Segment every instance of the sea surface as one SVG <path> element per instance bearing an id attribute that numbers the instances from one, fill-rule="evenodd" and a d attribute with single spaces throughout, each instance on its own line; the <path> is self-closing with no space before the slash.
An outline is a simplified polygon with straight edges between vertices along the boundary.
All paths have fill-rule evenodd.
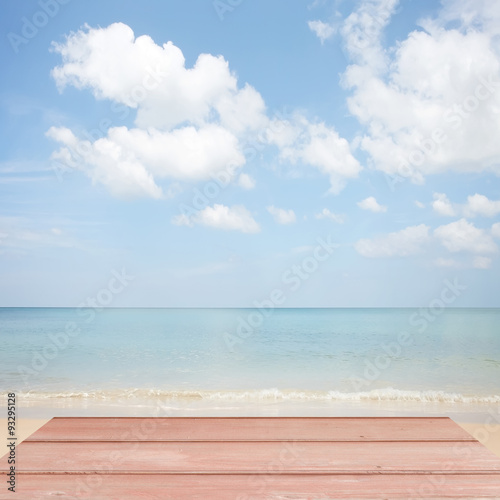
<path id="1" fill-rule="evenodd" d="M 277 407 L 284 402 L 299 409 L 318 408 L 335 411 L 364 407 L 397 409 L 406 404 L 425 412 L 441 413 L 474 411 L 486 413 L 500 407 L 500 309 L 132 309 L 13 308 L 0 308 L 0 393 L 16 392 L 26 406 L 57 403 L 60 407 L 96 403 L 125 408 L 150 408 L 160 400 L 163 407 L 199 409 Z"/>

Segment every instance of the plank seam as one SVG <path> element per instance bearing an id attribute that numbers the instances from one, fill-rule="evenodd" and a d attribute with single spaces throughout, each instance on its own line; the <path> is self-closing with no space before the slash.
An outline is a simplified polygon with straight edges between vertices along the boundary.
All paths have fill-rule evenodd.
<path id="1" fill-rule="evenodd" d="M 323 476 L 358 476 L 400 475 L 433 476 L 439 475 L 448 476 L 498 476 L 500 479 L 500 471 L 482 470 L 477 471 L 469 470 L 460 471 L 440 470 L 423 471 L 419 470 L 361 471 L 357 470 L 335 471 L 312 471 L 308 472 L 303 470 L 274 472 L 268 471 L 243 471 L 238 470 L 232 471 L 154 471 L 122 470 L 114 472 L 95 470 L 73 471 L 31 471 L 16 471 L 16 475 L 62 475 L 66 476 L 71 475 L 108 475 L 112 476 L 127 475 L 197 475 L 214 475 L 218 476 L 222 475 L 227 476 L 239 475 L 250 476 L 260 475 L 273 476 L 312 476 L 316 475 Z M 5 470 L 1 474 L 8 474 Z"/>
<path id="2" fill-rule="evenodd" d="M 138 439 L 134 440 L 123 440 L 115 439 L 111 440 L 105 439 L 98 439 L 94 440 L 88 439 L 75 439 L 71 440 L 59 439 L 32 439 L 34 440 L 27 439 L 22 442 L 35 443 L 291 443 L 353 443 L 357 444 L 380 443 L 467 443 L 482 444 L 471 436 L 471 439 L 415 439 L 393 440 L 379 440 L 375 439 L 359 440 L 344 440 L 340 439 L 332 440 L 306 439 L 267 439 L 257 440 L 235 439 L 207 439 L 185 440 L 175 439 L 171 440 L 167 439 L 142 440 Z"/>

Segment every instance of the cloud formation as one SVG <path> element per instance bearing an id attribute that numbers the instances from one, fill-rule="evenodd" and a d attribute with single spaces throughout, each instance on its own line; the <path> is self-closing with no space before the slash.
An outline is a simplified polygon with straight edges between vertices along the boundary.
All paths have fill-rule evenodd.
<path id="1" fill-rule="evenodd" d="M 353 155 L 350 144 L 346 139 L 341 137 L 335 129 L 323 123 L 312 123 L 304 115 L 296 114 L 289 120 L 274 119 L 272 130 L 268 135 L 268 141 L 279 148 L 281 160 L 295 164 L 299 163 L 317 168 L 322 173 L 328 176 L 330 180 L 330 193 L 337 194 L 344 188 L 348 180 L 357 178 L 362 170 L 361 164 Z"/>
<path id="2" fill-rule="evenodd" d="M 422 252 L 425 246 L 429 241 L 429 227 L 424 224 L 416 226 L 410 226 L 400 231 L 390 233 L 386 235 L 382 235 L 371 239 L 362 239 L 355 243 L 354 247 L 359 254 L 365 257 L 373 258 L 396 257 L 404 257 L 418 254 Z"/>
<path id="3" fill-rule="evenodd" d="M 500 175 L 500 142 L 496 139 L 500 133 L 500 52 L 494 48 L 500 17 L 499 8 L 469 0 L 446 0 L 444 14 L 436 19 L 424 19 L 420 28 L 410 33 L 407 38 L 388 50 L 383 50 L 383 33 L 398 4 L 397 0 L 365 0 L 346 20 L 341 30 L 349 53 L 354 62 L 344 72 L 342 83 L 352 93 L 347 101 L 350 112 L 366 129 L 360 139 L 360 148 L 367 153 L 372 167 L 388 175 L 393 185 L 403 179 L 422 184 L 426 176 L 444 172 L 493 172 Z"/>
<path id="4" fill-rule="evenodd" d="M 316 35 L 320 40 L 322 44 L 333 36 L 336 30 L 334 26 L 330 24 L 323 22 L 319 20 L 308 21 L 308 26 Z"/>
<path id="5" fill-rule="evenodd" d="M 453 253 L 460 252 L 467 252 L 479 254 L 486 254 L 498 252 L 498 247 L 494 242 L 492 237 L 487 230 L 478 228 L 464 218 L 457 221 L 446 225 L 440 226 L 434 230 L 434 234 L 445 248 Z"/>
<path id="6" fill-rule="evenodd" d="M 442 193 L 434 193 L 433 198 L 435 199 L 432 203 L 432 207 L 435 212 L 442 216 L 455 216 L 456 212 L 446 194 Z"/>
<path id="7" fill-rule="evenodd" d="M 345 216 L 341 214 L 337 214 L 332 212 L 328 209 L 324 208 L 321 212 L 315 215 L 316 220 L 317 219 L 328 219 L 340 224 L 344 222 L 345 218 Z"/>
<path id="8" fill-rule="evenodd" d="M 201 225 L 217 229 L 237 231 L 245 233 L 256 233 L 260 231 L 260 226 L 254 219 L 249 211 L 244 207 L 240 205 L 235 205 L 230 207 L 220 204 L 214 204 L 213 206 L 209 206 L 191 215 L 184 214 L 176 216 L 172 219 L 172 223 L 179 226 L 187 226 L 192 227 L 196 225 Z"/>
<path id="9" fill-rule="evenodd" d="M 362 167 L 352 154 L 350 144 L 331 127 L 301 118 L 285 124 L 283 119 L 271 116 L 260 93 L 248 83 L 240 85 L 224 57 L 201 53 L 192 67 L 187 67 L 182 51 L 171 42 L 159 46 L 147 35 L 136 37 L 130 27 L 122 23 L 116 23 L 104 28 L 92 28 L 88 26 L 68 36 L 63 43 L 53 43 L 53 51 L 61 56 L 63 63 L 52 70 L 52 75 L 60 92 L 69 86 L 90 90 L 96 99 L 107 99 L 126 110 L 134 109 L 136 114 L 133 128 L 111 126 L 98 138 L 88 136 L 82 139 L 65 127 L 52 127 L 46 134 L 62 146 L 51 158 L 66 167 L 80 169 L 96 183 L 104 185 L 114 196 L 123 198 L 146 197 L 161 198 L 165 196 L 164 183 L 170 181 L 196 182 L 206 180 L 223 171 L 247 190 L 253 187 L 252 179 L 238 172 L 246 164 L 245 149 L 247 139 L 258 137 L 263 144 L 277 146 L 280 158 L 292 163 L 300 163 L 317 169 L 329 178 L 332 192 L 338 193 L 349 179 L 356 178 Z M 272 125 L 281 125 L 294 129 L 277 138 Z"/>
<path id="10" fill-rule="evenodd" d="M 440 215 L 445 216 L 454 216 L 458 214 L 463 214 L 466 218 L 483 217 L 494 217 L 500 213 L 500 200 L 491 200 L 484 195 L 479 194 L 469 195 L 465 204 L 452 203 L 444 193 L 433 193 L 434 200 L 432 204 L 433 210 Z"/>
<path id="11" fill-rule="evenodd" d="M 292 209 L 288 209 L 288 210 L 275 207 L 272 205 L 267 207 L 267 211 L 272 215 L 275 221 L 279 224 L 286 225 L 294 223 L 296 220 L 296 215 Z"/>
<path id="12" fill-rule="evenodd" d="M 375 198 L 375 197 L 371 196 L 357 203 L 358 207 L 359 207 L 364 210 L 368 210 L 373 212 L 376 213 L 382 213 L 387 211 L 387 207 L 379 204 Z"/>

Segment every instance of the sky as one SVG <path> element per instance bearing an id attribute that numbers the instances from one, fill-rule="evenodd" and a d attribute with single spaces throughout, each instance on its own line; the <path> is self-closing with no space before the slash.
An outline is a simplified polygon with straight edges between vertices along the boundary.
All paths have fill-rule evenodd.
<path id="1" fill-rule="evenodd" d="M 190 0 L 106 0 L 2 0 L 0 24 L 0 121 L 3 133 L 0 149 L 0 306 L 51 307 L 421 307 L 440 312 L 444 307 L 499 307 L 500 251 L 500 3 L 486 0 Z"/>

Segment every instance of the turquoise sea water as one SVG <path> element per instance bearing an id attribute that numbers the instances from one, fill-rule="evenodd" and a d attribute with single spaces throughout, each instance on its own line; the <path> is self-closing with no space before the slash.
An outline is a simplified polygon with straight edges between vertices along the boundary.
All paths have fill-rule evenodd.
<path id="1" fill-rule="evenodd" d="M 237 309 L 112 309 L 2 308 L 0 312 L 0 392 L 15 391 L 27 398 L 82 397 L 90 400 L 122 397 L 194 398 L 213 401 L 246 401 L 265 400 L 314 401 L 399 400 L 491 404 L 500 404 L 500 309 L 279 309 L 275 310 Z"/>

